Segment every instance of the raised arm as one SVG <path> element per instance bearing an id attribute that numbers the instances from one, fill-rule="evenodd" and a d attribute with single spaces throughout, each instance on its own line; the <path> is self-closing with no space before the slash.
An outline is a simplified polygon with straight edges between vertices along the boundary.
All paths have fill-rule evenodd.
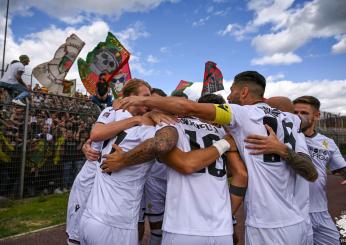
<path id="1" fill-rule="evenodd" d="M 93 141 L 101 141 L 109 139 L 114 137 L 120 133 L 120 132 L 132 127 L 145 124 L 148 125 L 153 125 L 153 122 L 147 117 L 139 116 L 136 116 L 129 118 L 118 121 L 114 121 L 106 124 L 102 123 L 96 123 L 95 125 L 92 129 L 90 135 L 90 139 Z"/>
<path id="2" fill-rule="evenodd" d="M 249 135 L 244 141 L 249 144 L 245 146 L 248 149 L 254 150 L 249 153 L 254 155 L 269 154 L 276 154 L 286 161 L 296 173 L 300 175 L 308 181 L 313 182 L 318 178 L 318 173 L 309 156 L 302 153 L 298 153 L 294 151 L 278 140 L 274 131 L 269 126 L 265 125 L 269 133 L 269 136 L 253 135 Z"/>
<path id="3" fill-rule="evenodd" d="M 177 97 L 158 97 L 142 96 L 144 97 L 138 96 L 130 96 L 132 97 L 127 97 L 121 100 L 121 105 L 119 106 L 123 109 L 127 109 L 130 106 L 140 106 L 144 105 L 152 109 L 156 109 L 162 111 L 181 116 L 194 116 L 206 120 L 210 121 L 214 121 L 216 116 L 216 110 L 214 105 L 205 103 L 199 103 L 189 100 Z"/>

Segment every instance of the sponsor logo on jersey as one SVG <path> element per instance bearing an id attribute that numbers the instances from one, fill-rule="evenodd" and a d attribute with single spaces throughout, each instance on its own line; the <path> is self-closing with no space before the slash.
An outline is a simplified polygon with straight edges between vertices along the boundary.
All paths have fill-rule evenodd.
<path id="1" fill-rule="evenodd" d="M 308 147 L 309 149 L 310 155 L 311 157 L 316 159 L 321 160 L 328 162 L 329 160 L 329 154 L 328 150 L 315 148 L 310 146 Z"/>

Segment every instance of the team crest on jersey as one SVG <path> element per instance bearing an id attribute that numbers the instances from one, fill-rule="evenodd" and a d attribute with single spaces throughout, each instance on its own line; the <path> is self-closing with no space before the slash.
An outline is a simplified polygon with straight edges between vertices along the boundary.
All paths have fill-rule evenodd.
<path id="1" fill-rule="evenodd" d="M 325 149 L 329 149 L 329 145 L 327 140 L 324 140 L 322 144 L 323 145 Z"/>
<path id="2" fill-rule="evenodd" d="M 80 208 L 79 204 L 76 204 L 75 207 L 75 212 L 77 212 Z"/>

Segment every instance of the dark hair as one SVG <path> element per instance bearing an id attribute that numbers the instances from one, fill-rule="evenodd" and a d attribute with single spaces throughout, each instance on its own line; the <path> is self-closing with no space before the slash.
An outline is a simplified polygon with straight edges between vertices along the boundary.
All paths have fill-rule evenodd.
<path id="1" fill-rule="evenodd" d="M 263 97 L 266 85 L 266 80 L 263 75 L 262 75 L 256 71 L 245 71 L 238 74 L 234 77 L 234 83 L 251 83 L 257 85 L 261 88 L 255 91 L 257 95 Z"/>
<path id="2" fill-rule="evenodd" d="M 171 96 L 178 97 L 183 97 L 187 99 L 188 99 L 187 93 L 186 95 L 184 92 L 180 91 L 173 91 L 171 94 Z"/>
<path id="3" fill-rule="evenodd" d="M 152 88 L 151 93 L 151 94 L 155 94 L 153 93 L 160 95 L 158 96 L 166 97 L 167 95 L 164 91 L 158 88 Z"/>
<path id="4" fill-rule="evenodd" d="M 122 91 L 123 97 L 127 97 L 133 94 L 137 95 L 138 94 L 138 90 L 139 86 L 145 86 L 150 90 L 151 90 L 151 86 L 145 81 L 140 79 L 134 78 L 132 79 L 131 79 L 126 83 L 122 89 Z"/>
<path id="5" fill-rule="evenodd" d="M 198 103 L 206 103 L 221 104 L 225 104 L 226 102 L 222 96 L 221 95 L 211 94 L 207 94 L 202 96 L 198 99 Z"/>
<path id="6" fill-rule="evenodd" d="M 303 96 L 296 98 L 293 102 L 293 104 L 295 104 L 299 103 L 311 105 L 313 107 L 317 110 L 320 110 L 320 102 L 316 97 L 310 96 Z"/>

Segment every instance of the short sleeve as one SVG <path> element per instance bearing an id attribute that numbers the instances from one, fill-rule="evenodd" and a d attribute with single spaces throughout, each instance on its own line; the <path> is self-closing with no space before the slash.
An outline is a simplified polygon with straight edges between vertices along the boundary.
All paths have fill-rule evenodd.
<path id="1" fill-rule="evenodd" d="M 156 131 L 154 126 L 143 125 L 138 128 L 139 138 L 141 139 L 141 143 L 142 142 L 146 140 L 154 137 Z"/>
<path id="2" fill-rule="evenodd" d="M 108 123 L 116 120 L 115 114 L 116 116 L 115 110 L 111 107 L 107 107 L 101 112 L 96 122 L 97 123 L 108 124 Z"/>
<path id="3" fill-rule="evenodd" d="M 346 167 L 346 162 L 341 153 L 338 147 L 333 140 L 330 140 L 330 147 L 332 151 L 332 152 L 329 164 L 331 171 L 333 171 Z"/>
<path id="4" fill-rule="evenodd" d="M 19 64 L 15 67 L 14 71 L 14 75 L 15 75 L 19 72 L 24 72 L 25 70 L 24 64 L 23 66 L 19 61 L 18 63 L 15 64 Z"/>

